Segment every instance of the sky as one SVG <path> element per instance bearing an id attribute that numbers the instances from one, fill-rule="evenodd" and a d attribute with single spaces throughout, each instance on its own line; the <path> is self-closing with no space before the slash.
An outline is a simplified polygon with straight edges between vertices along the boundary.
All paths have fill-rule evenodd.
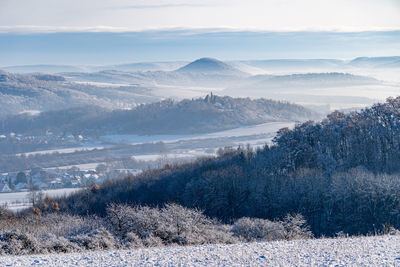
<path id="1" fill-rule="evenodd" d="M 245 0 L 109 0 L 0 0 L 0 25 L 2 31 L 83 31 L 87 30 L 108 31 L 136 31 L 152 29 L 177 28 L 219 28 L 278 31 L 317 30 L 355 31 L 400 29 L 400 0 Z"/>
<path id="2" fill-rule="evenodd" d="M 224 59 L 293 58 L 349 58 L 359 56 L 377 56 L 400 55 L 399 39 L 400 25 L 400 0 L 204 0 L 30 0 L 0 0 L 0 66 L 24 64 L 92 64 L 125 63 L 135 61 L 180 60 L 189 60 L 198 56 L 212 56 Z"/>

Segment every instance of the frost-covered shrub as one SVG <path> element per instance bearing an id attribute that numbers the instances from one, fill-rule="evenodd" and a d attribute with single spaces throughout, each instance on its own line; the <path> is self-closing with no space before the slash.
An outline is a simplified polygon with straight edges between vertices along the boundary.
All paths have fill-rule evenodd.
<path id="1" fill-rule="evenodd" d="M 139 206 L 133 207 L 126 205 L 110 205 L 107 210 L 107 218 L 109 229 L 122 240 L 126 240 L 129 233 L 134 234 L 141 239 L 145 246 L 155 245 L 159 246 L 160 242 L 166 245 L 171 244 L 188 245 L 218 243 L 235 243 L 236 239 L 232 235 L 227 228 L 222 226 L 219 222 L 211 220 L 198 210 L 185 208 L 175 204 L 167 204 L 162 209 Z M 153 240 L 157 238 L 156 242 Z"/>
<path id="2" fill-rule="evenodd" d="M 234 234 L 236 236 L 248 242 L 257 241 L 266 241 L 279 240 L 284 239 L 285 235 L 285 230 L 283 224 L 280 222 L 273 222 L 265 219 L 251 218 L 245 217 L 237 220 L 233 225 L 231 230 Z"/>
<path id="3" fill-rule="evenodd" d="M 143 240 L 143 245 L 147 247 L 163 247 L 164 245 L 163 240 L 159 237 L 152 234 L 150 234 L 144 239 Z"/>
<path id="4" fill-rule="evenodd" d="M 63 236 L 57 236 L 51 233 L 42 237 L 42 240 L 40 240 L 40 243 L 42 247 L 42 252 L 45 253 L 62 253 L 79 252 L 83 250 L 85 250 L 78 245 L 78 244 L 72 242 Z"/>
<path id="5" fill-rule="evenodd" d="M 175 243 L 183 245 L 203 243 L 202 240 L 207 231 L 212 228 L 212 221 L 204 215 L 199 210 L 189 209 L 185 208 L 176 204 L 167 204 L 161 211 L 160 216 L 160 224 L 157 230 L 157 235 L 161 237 L 166 243 Z"/>
<path id="6" fill-rule="evenodd" d="M 167 244 L 174 243 L 181 245 L 191 245 L 217 243 L 235 243 L 235 240 L 226 228 L 222 227 L 218 221 L 212 220 L 206 216 L 201 211 L 194 209 L 188 209 L 176 204 L 167 204 L 161 211 L 161 223 L 157 233 Z"/>
<path id="7" fill-rule="evenodd" d="M 132 207 L 128 205 L 121 204 L 117 205 L 113 204 L 107 207 L 107 219 L 109 226 L 113 233 L 120 237 L 123 240 L 129 231 L 137 235 L 141 238 L 145 238 L 149 235 L 157 230 L 159 222 L 159 210 L 154 208 L 138 206 L 139 207 Z"/>
<path id="8" fill-rule="evenodd" d="M 44 216 L 40 219 L 45 226 L 46 224 L 47 232 L 50 226 L 50 231 L 58 236 L 76 235 L 86 233 L 103 227 L 103 222 L 100 218 L 92 216 L 88 216 L 84 217 L 80 216 L 75 216 L 64 214 L 59 214 L 55 213 Z"/>
<path id="9" fill-rule="evenodd" d="M 217 220 L 213 220 L 206 216 L 199 210 L 186 208 L 176 204 L 167 204 L 162 208 L 156 208 L 140 206 L 133 207 L 126 205 L 110 205 L 107 210 L 107 217 L 77 216 L 56 213 L 37 216 L 30 213 L 21 215 L 8 215 L 0 220 L 0 255 L 19 255 L 37 253 L 58 253 L 79 252 L 87 250 L 103 250 L 121 248 L 127 248 L 158 247 L 166 245 L 189 245 L 227 243 L 235 243 L 241 240 L 248 241 L 265 241 L 281 239 L 296 239 L 313 237 L 301 215 L 288 215 L 282 222 L 274 222 L 260 219 L 242 218 L 237 220 L 233 226 L 222 224 Z"/>
<path id="10" fill-rule="evenodd" d="M 283 221 L 270 221 L 265 219 L 251 218 L 244 217 L 237 220 L 232 227 L 232 231 L 234 235 L 245 241 L 249 242 L 256 241 L 266 241 L 279 240 L 286 239 L 284 240 L 303 239 L 312 238 L 313 235 L 308 226 L 305 219 L 301 214 L 297 214 L 293 215 L 288 214 Z"/>
<path id="11" fill-rule="evenodd" d="M 78 245 L 78 246 L 87 250 L 102 250 L 113 249 L 116 247 L 116 243 L 114 238 L 112 234 L 104 228 L 99 228 L 101 229 L 98 229 L 88 233 L 70 237 L 69 241 Z"/>
<path id="12" fill-rule="evenodd" d="M 392 224 L 386 223 L 382 225 L 382 234 L 385 235 L 400 235 L 400 231 L 393 226 Z"/>
<path id="13" fill-rule="evenodd" d="M 3 254 L 17 255 L 37 253 L 45 253 L 76 252 L 91 249 L 106 249 L 115 247 L 115 240 L 111 234 L 102 228 L 103 223 L 100 218 L 75 216 L 59 214 L 47 214 L 43 216 L 33 216 L 28 213 L 23 216 L 14 216 L 0 220 L 0 253 Z"/>
<path id="14" fill-rule="evenodd" d="M 12 217 L 12 213 L 8 210 L 7 209 L 0 206 L 0 219 L 4 219 L 7 218 Z"/>
<path id="15" fill-rule="evenodd" d="M 19 233 L 15 231 L 7 232 L 0 235 L 1 246 L 2 254 L 19 255 L 29 254 L 36 253 L 40 251 L 37 240 L 33 237 L 29 235 Z"/>
<path id="16" fill-rule="evenodd" d="M 142 239 L 137 235 L 134 233 L 131 232 L 127 233 L 125 238 L 123 241 L 124 244 L 123 244 L 125 248 L 130 248 L 128 249 L 137 248 L 141 248 L 144 246 L 143 243 Z"/>
<path id="17" fill-rule="evenodd" d="M 286 240 L 303 239 L 313 238 L 313 235 L 306 221 L 302 215 L 300 214 L 293 214 L 295 215 L 287 214 L 282 223 L 284 227 L 284 236 Z"/>
<path id="18" fill-rule="evenodd" d="M 340 231 L 338 232 L 334 235 L 338 238 L 345 238 L 349 237 L 348 233 L 342 232 L 344 231 Z"/>
<path id="19" fill-rule="evenodd" d="M 215 222 L 217 223 L 211 227 L 209 227 L 202 233 L 201 238 L 198 238 L 198 242 L 194 242 L 194 244 L 219 244 L 217 243 L 226 244 L 231 244 L 238 243 L 239 239 L 233 235 L 234 234 L 230 231 L 232 226 L 228 225 L 220 224 L 219 222 Z"/>

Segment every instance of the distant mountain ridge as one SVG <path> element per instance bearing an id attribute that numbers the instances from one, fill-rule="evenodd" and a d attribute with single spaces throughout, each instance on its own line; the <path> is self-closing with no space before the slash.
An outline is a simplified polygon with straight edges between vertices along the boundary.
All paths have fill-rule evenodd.
<path id="1" fill-rule="evenodd" d="M 199 59 L 194 61 L 176 70 L 178 72 L 188 73 L 186 72 L 214 73 L 232 75 L 245 75 L 245 73 L 239 70 L 228 64 L 216 59 L 212 58 L 201 58 Z"/>
<path id="2" fill-rule="evenodd" d="M 395 56 L 391 57 L 360 57 L 356 58 L 349 62 L 349 65 L 360 67 L 381 68 L 390 68 L 395 67 L 399 68 L 400 66 L 400 56 Z"/>
<path id="3" fill-rule="evenodd" d="M 5 66 L 1 68 L 9 72 L 26 73 L 42 72 L 51 74 L 65 72 L 93 72 L 107 70 L 112 70 L 132 72 L 141 71 L 171 71 L 185 68 L 185 66 L 192 67 L 195 62 L 194 66 L 205 65 L 208 63 L 218 65 L 222 63 L 234 68 L 237 71 L 247 72 L 248 67 L 256 68 L 260 70 L 278 70 L 289 69 L 306 70 L 315 69 L 328 70 L 353 67 L 372 68 L 400 68 L 400 56 L 392 56 L 390 57 L 359 57 L 351 60 L 329 59 L 274 59 L 242 60 L 236 60 L 223 62 L 212 58 L 201 58 L 193 62 L 181 61 L 149 62 L 136 62 L 120 64 L 106 65 L 63 65 L 49 64 Z"/>

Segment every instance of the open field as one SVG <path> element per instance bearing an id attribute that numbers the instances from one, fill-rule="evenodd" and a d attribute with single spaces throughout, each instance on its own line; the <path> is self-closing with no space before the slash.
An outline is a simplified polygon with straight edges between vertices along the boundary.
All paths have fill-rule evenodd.
<path id="1" fill-rule="evenodd" d="M 184 247 L 172 247 L 131 250 L 103 251 L 84 253 L 41 255 L 10 257 L 0 257 L 0 265 L 5 266 L 121 266 L 400 266 L 400 236 L 377 236 L 375 237 L 343 238 L 268 242 L 264 243 L 249 243 L 230 245 L 211 245 Z"/>
<path id="2" fill-rule="evenodd" d="M 16 192 L 14 193 L 0 193 L 0 204 L 1 206 L 5 206 L 9 209 L 13 211 L 15 211 L 26 208 L 30 207 L 32 205 L 29 200 L 29 192 Z M 68 195 L 82 188 L 62 188 L 64 189 L 60 189 L 48 190 L 42 192 L 46 195 L 48 195 L 51 197 L 57 197 L 65 195 Z"/>

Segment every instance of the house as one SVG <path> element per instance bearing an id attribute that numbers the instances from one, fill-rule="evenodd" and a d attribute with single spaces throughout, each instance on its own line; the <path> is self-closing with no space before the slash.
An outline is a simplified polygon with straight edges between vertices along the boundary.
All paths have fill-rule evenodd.
<path id="1" fill-rule="evenodd" d="M 15 186 L 15 190 L 19 192 L 21 192 L 28 191 L 28 187 L 29 187 L 27 183 L 19 183 Z"/>
<path id="2" fill-rule="evenodd" d="M 33 183 L 34 187 L 39 188 L 37 189 L 44 190 L 49 189 L 49 185 L 47 183 L 39 181 L 37 181 Z"/>
<path id="3" fill-rule="evenodd" d="M 0 183 L 6 183 L 8 181 L 8 177 L 9 177 L 8 173 L 1 173 L 0 176 Z"/>
<path id="4" fill-rule="evenodd" d="M 12 192 L 12 191 L 8 185 L 9 184 L 3 183 L 1 184 L 0 185 L 0 193 L 8 193 Z"/>
<path id="5" fill-rule="evenodd" d="M 63 184 L 60 178 L 57 178 L 53 180 L 49 183 L 49 188 L 53 189 L 62 188 L 63 186 Z"/>

